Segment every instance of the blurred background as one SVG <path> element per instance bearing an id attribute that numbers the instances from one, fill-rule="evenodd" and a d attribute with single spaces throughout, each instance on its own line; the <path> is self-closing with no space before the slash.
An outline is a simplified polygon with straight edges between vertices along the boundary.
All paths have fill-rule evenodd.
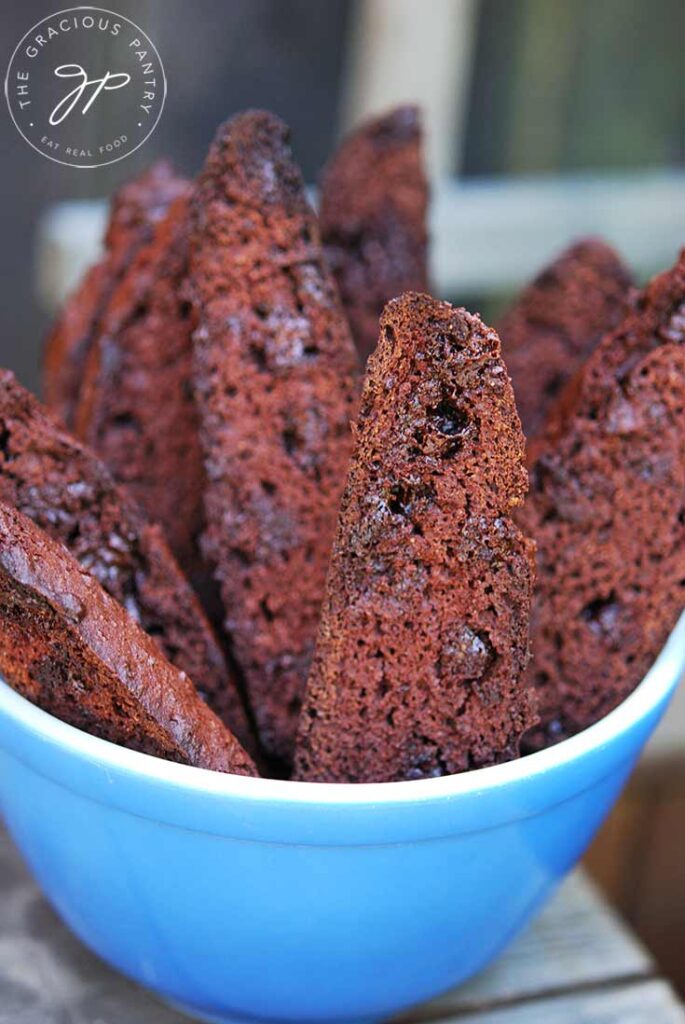
<path id="1" fill-rule="evenodd" d="M 641 279 L 671 263 L 685 238 L 685 2 L 681 0 L 192 0 L 116 0 L 116 11 L 135 20 L 153 39 L 167 69 L 168 101 L 157 130 L 142 148 L 121 163 L 88 171 L 59 166 L 42 158 L 26 145 L 7 116 L 2 118 L 0 292 L 5 328 L 0 337 L 0 364 L 11 367 L 27 385 L 36 389 L 40 348 L 53 311 L 97 251 L 106 209 L 103 197 L 160 155 L 169 155 L 186 174 L 197 171 L 218 122 L 247 106 L 265 106 L 279 113 L 292 127 L 295 151 L 308 181 L 314 183 L 338 136 L 365 116 L 405 100 L 418 101 L 425 110 L 429 167 L 432 181 L 433 279 L 440 294 L 494 318 L 520 285 L 569 240 L 585 233 L 602 234 L 621 251 Z M 587 858 L 590 870 L 685 992 L 685 693 L 680 694 L 632 785 Z M 1 7 L 5 61 L 27 28 L 62 5 L 28 0 Z"/>

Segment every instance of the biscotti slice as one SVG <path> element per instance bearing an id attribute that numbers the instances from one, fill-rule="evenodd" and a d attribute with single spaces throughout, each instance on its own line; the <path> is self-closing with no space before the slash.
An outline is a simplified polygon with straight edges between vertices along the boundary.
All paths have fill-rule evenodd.
<path id="1" fill-rule="evenodd" d="M 569 411 L 592 418 L 596 415 L 607 393 L 611 394 L 616 384 L 622 385 L 645 355 L 656 348 L 667 343 L 685 345 L 685 248 L 673 267 L 654 277 L 637 297 L 616 329 L 606 334 L 574 383 L 572 398 Z M 560 425 L 552 418 L 552 428 Z"/>
<path id="2" fill-rule="evenodd" d="M 566 411 L 562 429 L 542 436 L 535 448 L 531 471 L 531 493 L 518 519 L 538 544 L 538 579 L 531 626 L 533 654 L 528 677 L 539 693 L 541 725 L 524 739 L 531 750 L 574 734 L 601 718 L 632 691 L 655 659 L 685 604 L 685 279 L 682 262 L 649 284 L 621 326 L 603 340 L 588 361 L 577 386 L 574 407 Z"/>
<path id="3" fill-rule="evenodd" d="M 497 335 L 476 316 L 424 295 L 410 293 L 390 302 L 382 315 L 379 344 L 368 364 L 354 452 L 341 507 L 317 645 L 307 689 L 296 753 L 295 778 L 323 782 L 382 782 L 433 777 L 500 762 L 518 756 L 520 736 L 536 721 L 532 697 L 522 681 L 528 658 L 528 628 L 533 579 L 533 548 L 511 519 L 512 509 L 521 503 L 527 487 L 523 436 Z"/>
<path id="4" fill-rule="evenodd" d="M 518 409 L 526 436 L 530 439 L 540 432 L 554 403 L 574 374 L 605 333 L 617 325 L 627 312 L 631 282 L 630 274 L 615 251 L 600 239 L 587 238 L 569 247 L 528 286 L 498 325 L 505 361 L 513 383 Z"/>
<path id="5" fill-rule="evenodd" d="M 170 552 L 158 526 L 149 524 L 135 502 L 116 485 L 108 471 L 89 450 L 74 440 L 6 370 L 0 373 L 0 499 L 16 507 L 64 545 L 77 559 L 153 638 L 163 654 L 189 677 L 244 744 L 250 742 L 250 733 L 236 686 L 197 599 Z"/>
<path id="6" fill-rule="evenodd" d="M 0 502 L 0 673 L 19 693 L 61 720 L 114 743 L 174 761 L 219 771 L 252 776 L 258 774 L 248 754 L 197 694 L 188 677 L 165 661 L 155 644 L 63 547 L 13 507 Z"/>
<path id="7" fill-rule="evenodd" d="M 414 106 L 401 106 L 383 116 L 367 122 L 345 139 L 326 167 L 321 180 L 320 199 L 320 224 L 326 255 L 335 277 L 360 355 L 365 360 L 376 345 L 380 313 L 388 300 L 410 290 L 425 291 L 427 287 L 427 235 L 426 218 L 428 191 L 422 156 L 422 134 L 419 111 Z"/>
<path id="8" fill-rule="evenodd" d="M 70 427 L 73 423 L 73 414 L 81 383 L 82 372 L 100 315 L 116 285 L 139 247 L 149 241 L 154 225 L 165 213 L 170 203 L 187 189 L 187 183 L 176 175 L 168 161 L 159 161 L 137 178 L 123 186 L 114 197 L 110 220 L 105 240 L 105 254 L 102 260 L 90 269 L 73 294 L 68 298 L 46 343 L 43 364 L 43 394 L 48 407 Z"/>
<path id="9" fill-rule="evenodd" d="M 204 473 L 191 380 L 191 337 L 190 306 L 184 294 L 188 253 L 188 199 L 178 199 L 158 226 L 151 242 L 139 251 L 104 309 L 85 367 L 80 398 L 75 415 L 75 434 L 95 451 L 153 521 L 160 524 L 179 563 L 192 579 L 202 574 L 197 542 L 203 523 L 202 500 Z"/>
<path id="10" fill-rule="evenodd" d="M 194 336 L 195 383 L 207 475 L 204 549 L 222 591 L 227 631 L 243 674 L 262 743 L 269 753 L 286 759 L 291 755 L 304 685 L 315 638 L 331 541 L 351 447 L 350 420 L 356 409 L 356 354 L 321 247 L 316 219 L 305 198 L 303 179 L 290 154 L 285 124 L 266 112 L 247 112 L 220 127 L 195 190 L 190 272 L 196 329 Z"/>

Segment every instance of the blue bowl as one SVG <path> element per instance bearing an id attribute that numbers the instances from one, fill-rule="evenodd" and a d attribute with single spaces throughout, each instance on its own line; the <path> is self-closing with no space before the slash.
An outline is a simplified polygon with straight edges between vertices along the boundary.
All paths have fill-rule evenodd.
<path id="1" fill-rule="evenodd" d="M 0 803 L 10 831 L 50 901 L 75 933 L 112 965 L 192 1015 L 211 1021 L 261 1020 L 298 1022 L 376 1020 L 438 994 L 483 968 L 534 915 L 566 872 L 575 864 L 616 799 L 685 668 L 685 616 L 651 670 L 631 697 L 598 724 L 564 743 L 515 762 L 434 780 L 357 786 L 283 782 L 228 776 L 170 763 L 112 745 L 73 728 L 44 713 L 0 682 Z"/>

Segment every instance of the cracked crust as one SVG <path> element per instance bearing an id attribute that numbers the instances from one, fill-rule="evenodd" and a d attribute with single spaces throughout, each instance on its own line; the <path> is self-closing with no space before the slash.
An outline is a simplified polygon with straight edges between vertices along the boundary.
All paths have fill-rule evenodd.
<path id="1" fill-rule="evenodd" d="M 422 132 L 418 107 L 402 106 L 364 124 L 345 139 L 326 167 L 321 180 L 320 225 L 326 256 L 332 269 L 360 356 L 365 360 L 376 345 L 380 315 L 386 302 L 406 291 L 427 291 L 427 237 L 426 218 L 428 191 L 422 160 Z"/>
<path id="2" fill-rule="evenodd" d="M 187 676 L 164 660 L 155 644 L 64 548 L 17 510 L 0 501 L 0 670 L 4 678 L 22 695 L 60 719 L 103 739 L 165 759 L 224 772 L 256 776 L 256 767 L 235 738 L 201 700 Z"/>
<path id="3" fill-rule="evenodd" d="M 356 405 L 356 354 L 320 245 L 316 219 L 305 198 L 302 176 L 292 159 L 283 122 L 265 112 L 247 112 L 220 127 L 196 189 L 190 263 L 192 297 L 197 328 L 194 336 L 195 380 L 208 483 L 205 495 L 206 527 L 203 547 L 221 588 L 225 612 L 225 626 L 243 675 L 263 746 L 270 754 L 289 759 L 317 626 L 330 547 L 351 444 L 349 423 Z"/>
<path id="4" fill-rule="evenodd" d="M 535 721 L 533 702 L 522 680 L 528 657 L 528 623 L 533 582 L 533 547 L 511 520 L 511 511 L 525 495 L 524 441 L 497 335 L 471 314 L 425 295 L 408 294 L 389 303 L 382 316 L 379 345 L 369 361 L 356 433 L 356 445 L 342 501 L 317 645 L 303 709 L 296 756 L 296 778 L 310 781 L 375 782 L 422 778 L 458 772 L 516 757 L 521 734 Z"/>

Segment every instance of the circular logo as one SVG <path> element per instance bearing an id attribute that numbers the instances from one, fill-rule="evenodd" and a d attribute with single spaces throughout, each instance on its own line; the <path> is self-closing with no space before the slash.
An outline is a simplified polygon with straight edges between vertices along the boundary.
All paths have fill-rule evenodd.
<path id="1" fill-rule="evenodd" d="M 155 129 L 161 115 L 166 95 L 166 80 L 160 56 L 148 35 L 130 20 L 109 10 L 93 7 L 77 7 L 51 14 L 31 28 L 17 46 L 11 58 L 5 80 L 5 92 L 12 119 L 24 139 L 42 155 L 58 163 L 80 168 L 93 168 L 121 160 L 139 148 Z"/>

